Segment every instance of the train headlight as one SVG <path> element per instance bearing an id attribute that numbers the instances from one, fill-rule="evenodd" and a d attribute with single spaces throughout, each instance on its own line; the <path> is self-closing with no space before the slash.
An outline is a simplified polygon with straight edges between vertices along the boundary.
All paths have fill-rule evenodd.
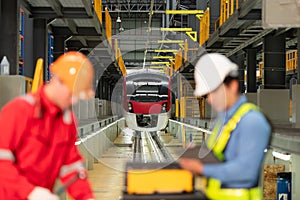
<path id="1" fill-rule="evenodd" d="M 133 112 L 133 108 L 131 103 L 128 103 L 128 110 L 129 112 Z"/>
<path id="2" fill-rule="evenodd" d="M 162 106 L 161 112 L 166 112 L 167 108 L 167 103 L 163 103 Z"/>

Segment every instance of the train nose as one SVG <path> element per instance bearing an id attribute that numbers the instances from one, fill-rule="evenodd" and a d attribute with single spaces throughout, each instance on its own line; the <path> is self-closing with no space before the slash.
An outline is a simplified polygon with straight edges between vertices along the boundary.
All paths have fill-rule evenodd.
<path id="1" fill-rule="evenodd" d="M 159 104 L 156 104 L 152 105 L 149 109 L 149 114 L 159 114 L 161 111 L 161 105 Z"/>

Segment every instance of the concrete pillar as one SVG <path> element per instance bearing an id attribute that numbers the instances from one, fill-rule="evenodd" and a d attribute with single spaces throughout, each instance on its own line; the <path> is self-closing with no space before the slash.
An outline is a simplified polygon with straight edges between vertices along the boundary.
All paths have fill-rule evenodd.
<path id="1" fill-rule="evenodd" d="M 89 100 L 88 101 L 88 118 L 90 119 L 94 119 L 96 117 L 95 106 L 95 100 L 94 98 Z"/>
<path id="2" fill-rule="evenodd" d="M 34 19 L 33 22 L 34 31 L 33 32 L 33 58 L 34 64 L 35 64 L 38 58 L 42 58 L 44 62 L 44 77 L 46 77 L 47 70 L 48 56 L 48 37 L 47 20 L 45 19 Z"/>
<path id="3" fill-rule="evenodd" d="M 86 100 L 80 100 L 79 103 L 79 117 L 80 121 L 82 119 L 88 119 L 88 101 Z"/>
<path id="4" fill-rule="evenodd" d="M 292 117 L 292 121 L 296 128 L 300 128 L 300 84 L 297 84 L 292 86 Z"/>
<path id="5" fill-rule="evenodd" d="M 257 105 L 257 93 L 247 93 L 245 94 L 249 102 L 250 102 Z"/>
<path id="6" fill-rule="evenodd" d="M 256 65 L 257 61 L 256 60 L 256 56 L 257 50 L 255 49 L 248 49 L 246 50 L 247 54 L 247 58 L 246 56 L 247 64 L 247 92 L 251 93 L 255 93 L 257 92 L 256 79 Z"/>
<path id="7" fill-rule="evenodd" d="M 278 35 L 270 34 L 264 38 L 263 48 L 264 56 L 264 78 L 263 76 L 264 81 L 263 82 L 264 88 L 269 89 L 284 89 L 286 88 L 285 83 L 286 67 L 285 66 L 286 62 L 285 43 L 285 34 Z"/>
<path id="8" fill-rule="evenodd" d="M 95 98 L 94 101 L 95 106 L 94 104 L 95 107 L 95 113 L 97 118 L 99 115 L 99 98 Z"/>
<path id="9" fill-rule="evenodd" d="M 282 124 L 288 124 L 289 122 L 289 90 L 287 89 L 259 89 L 257 95 L 257 104 L 263 111 L 271 120 L 273 123 Z"/>
<path id="10" fill-rule="evenodd" d="M 0 109 L 7 103 L 14 98 L 18 96 L 26 94 L 25 93 L 25 87 L 26 85 L 24 76 L 14 75 L 1 75 L 0 78 Z"/>
<path id="11" fill-rule="evenodd" d="M 300 186 L 300 155 L 294 154 L 292 154 L 291 159 L 291 163 L 292 163 L 291 167 L 292 175 L 292 199 L 300 199 L 300 190 L 298 189 Z"/>
<path id="12" fill-rule="evenodd" d="M 63 54 L 65 49 L 65 37 L 63 36 L 58 36 L 54 35 L 54 47 L 53 52 L 54 60 L 56 60 L 59 56 Z"/>
<path id="13" fill-rule="evenodd" d="M 19 49 L 18 49 L 20 37 L 19 34 L 19 14 L 20 10 L 19 5 L 19 1 L 13 1 L 1 0 L 1 12 L 0 19 L 1 23 L 0 38 L 0 61 L 2 60 L 3 56 L 6 56 L 10 64 L 10 75 L 18 75 L 19 73 Z"/>

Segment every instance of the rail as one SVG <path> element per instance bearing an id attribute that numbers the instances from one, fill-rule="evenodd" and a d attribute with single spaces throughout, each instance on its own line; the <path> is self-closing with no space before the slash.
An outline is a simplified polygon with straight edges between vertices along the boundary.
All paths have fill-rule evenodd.
<path id="1" fill-rule="evenodd" d="M 79 127 L 79 131 L 78 129 L 79 135 L 80 136 L 78 139 L 75 143 L 75 145 L 78 145 L 90 139 L 99 134 L 100 134 L 110 127 L 122 121 L 126 119 L 122 118 L 115 121 L 116 117 L 111 117 L 113 118 L 110 118 L 102 120 L 86 125 Z M 93 128 L 99 126 L 101 127 L 101 123 L 102 123 L 106 126 L 102 128 L 98 128 L 100 129 L 98 130 L 93 130 L 96 128 Z M 111 120 L 115 122 L 110 123 L 106 123 L 108 122 L 112 121 Z"/>
<path id="2" fill-rule="evenodd" d="M 177 139 L 182 142 L 184 148 L 185 147 L 190 143 L 193 143 L 197 145 L 199 145 L 206 139 L 206 135 L 209 134 L 211 134 L 211 131 L 210 131 L 205 128 L 198 127 L 190 124 L 188 124 L 181 122 L 175 120 L 169 119 L 169 128 L 168 126 L 169 132 L 171 132 L 175 138 L 179 138 Z"/>

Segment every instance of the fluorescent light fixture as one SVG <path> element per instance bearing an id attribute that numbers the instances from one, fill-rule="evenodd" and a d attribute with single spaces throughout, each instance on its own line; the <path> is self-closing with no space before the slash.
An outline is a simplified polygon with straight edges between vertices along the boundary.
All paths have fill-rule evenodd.
<path id="1" fill-rule="evenodd" d="M 282 160 L 289 161 L 291 159 L 291 155 L 289 154 L 285 154 L 274 151 L 273 150 L 272 154 L 274 157 Z"/>
<path id="2" fill-rule="evenodd" d="M 117 23 L 121 23 L 121 20 L 119 15 L 116 21 Z"/>

